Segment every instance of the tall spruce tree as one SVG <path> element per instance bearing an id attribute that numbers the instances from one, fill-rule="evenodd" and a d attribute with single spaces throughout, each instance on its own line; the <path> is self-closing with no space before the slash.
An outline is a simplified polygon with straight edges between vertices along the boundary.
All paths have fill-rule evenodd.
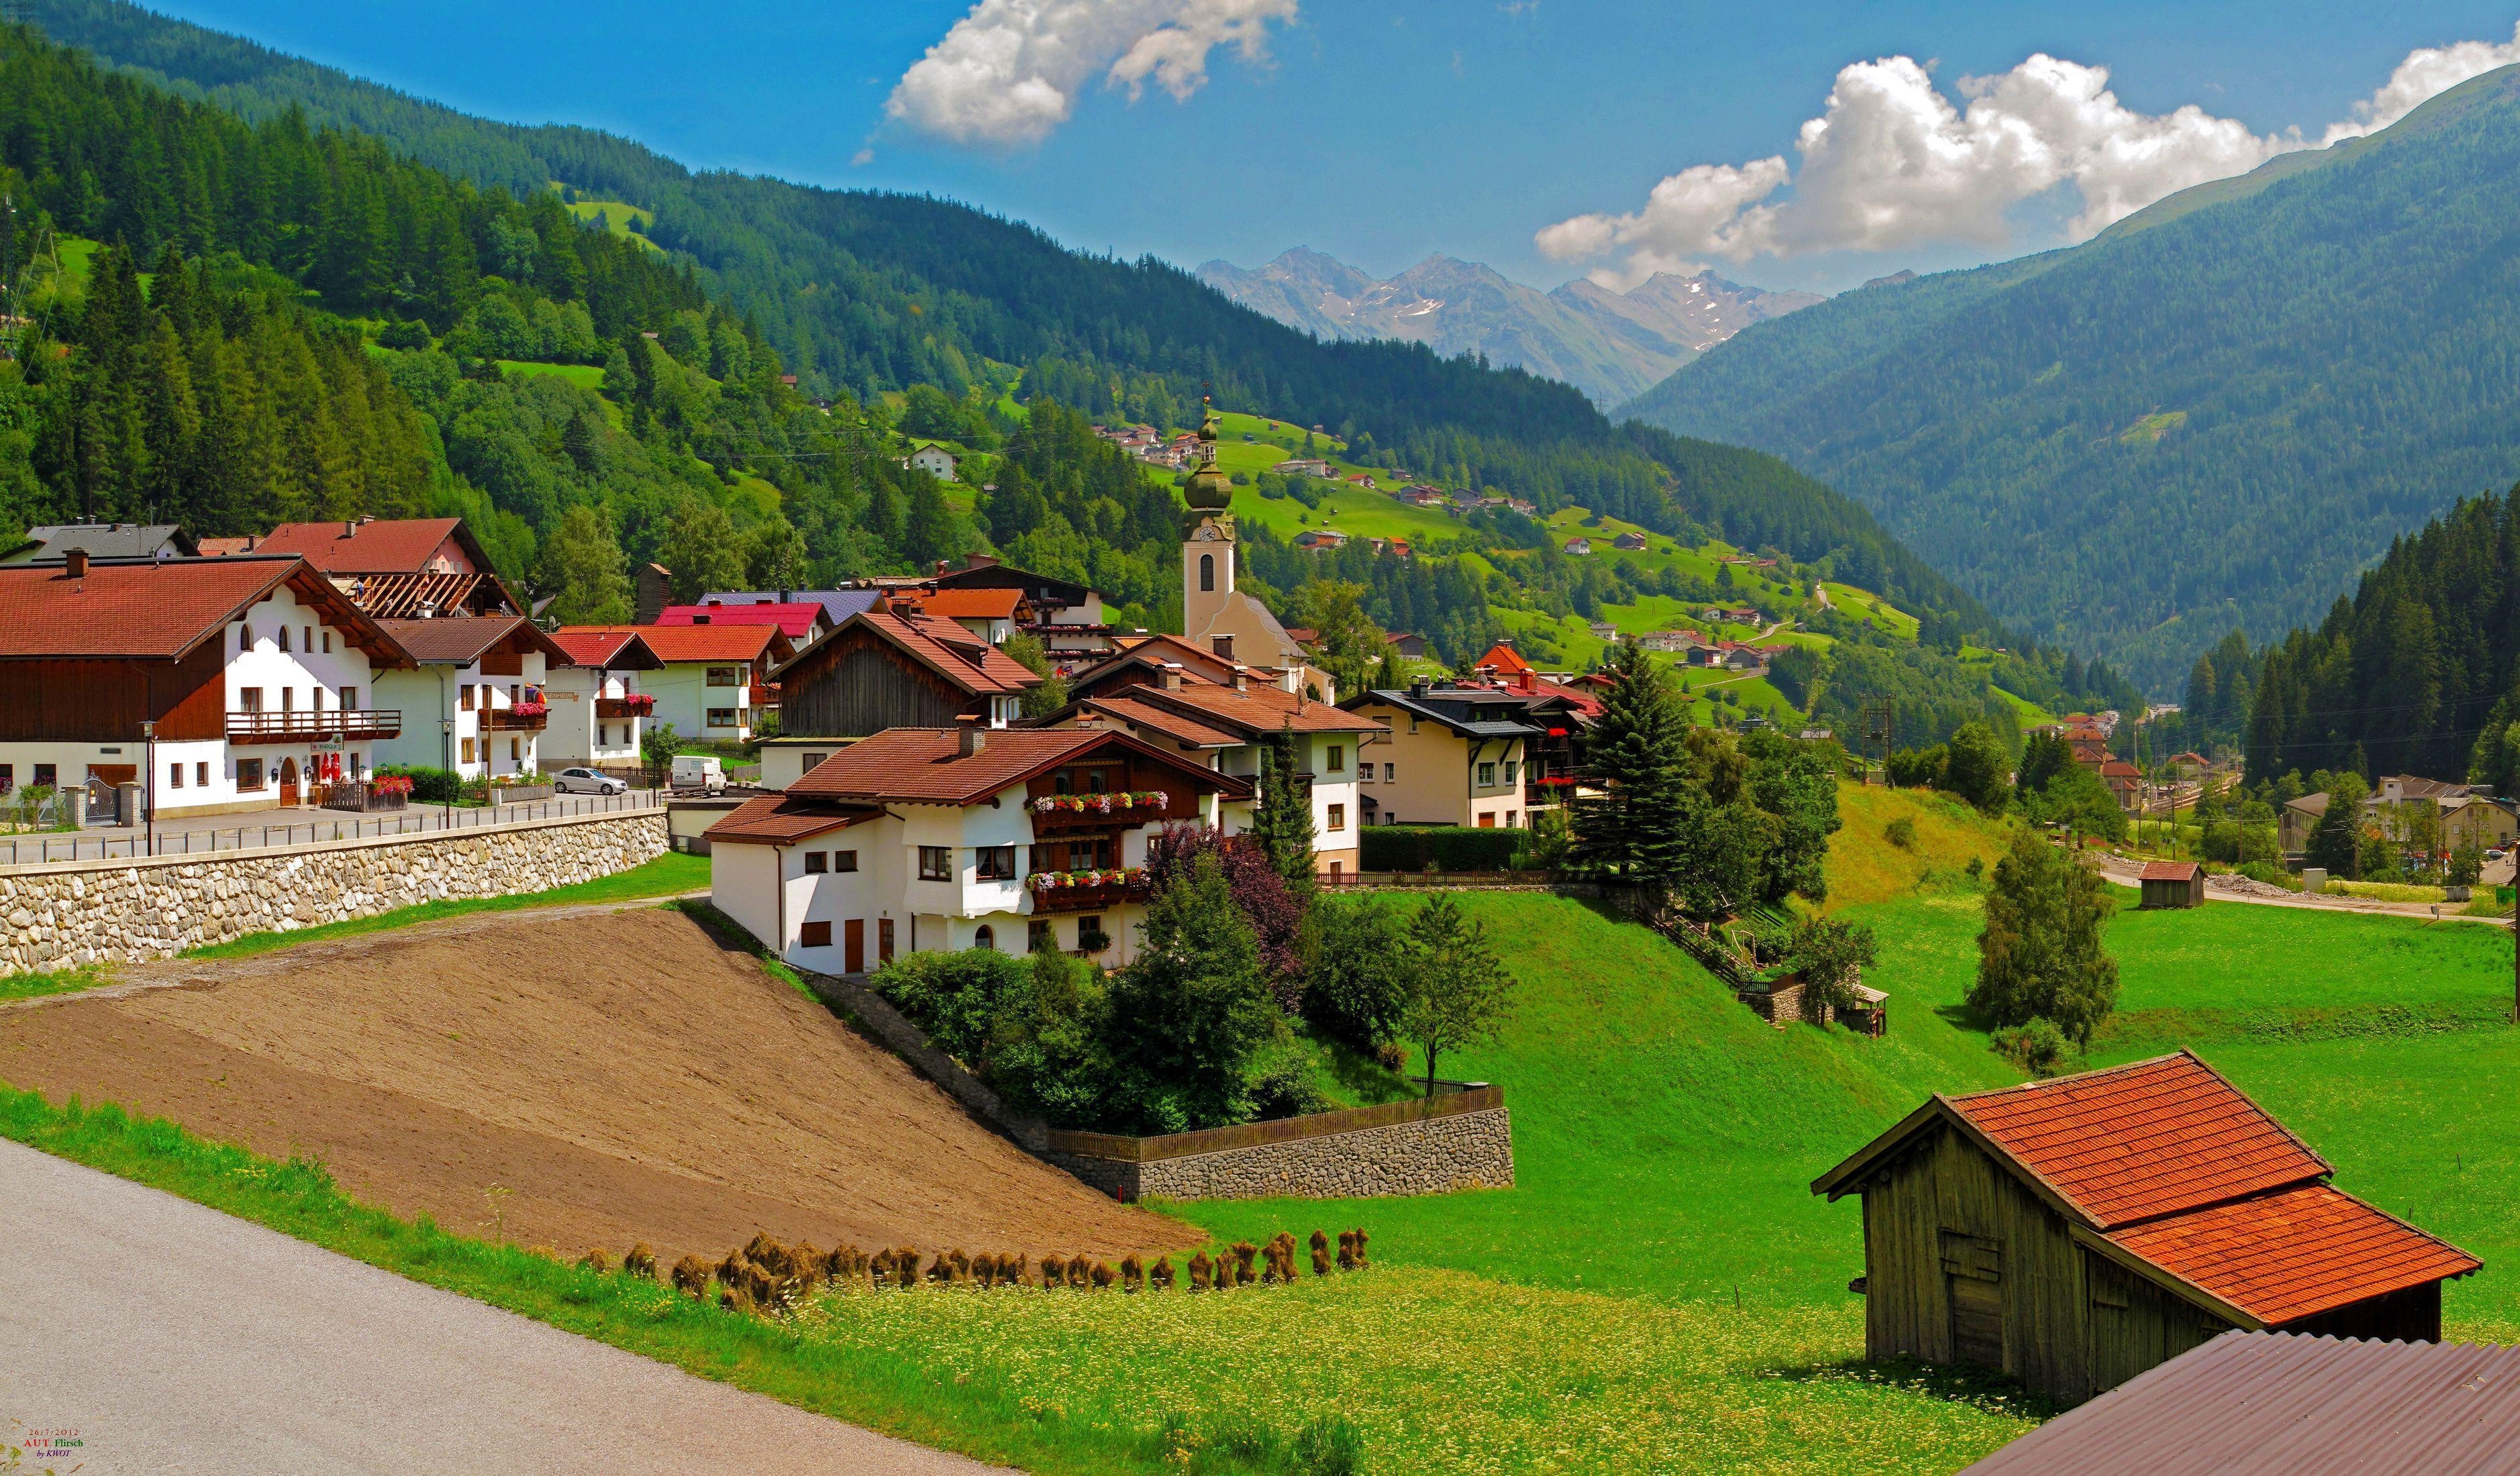
<path id="1" fill-rule="evenodd" d="M 1572 872 L 1609 882 L 1650 888 L 1667 888 L 1685 860 L 1684 822 L 1688 796 L 1686 718 L 1668 673 L 1655 666 L 1633 636 L 1621 645 L 1605 670 L 1615 679 L 1603 696 L 1602 711 L 1582 738 L 1583 784 L 1575 803 L 1567 869 Z"/>
<path id="2" fill-rule="evenodd" d="M 1295 737 L 1288 728 L 1270 739 L 1261 750 L 1260 797 L 1254 811 L 1250 834 L 1269 858 L 1272 868 L 1292 886 L 1310 886 L 1314 873 L 1314 830 L 1310 796 L 1300 778 L 1301 766 Z"/>
<path id="3" fill-rule="evenodd" d="M 2117 965 L 2101 944 L 2101 929 L 2115 907 L 2109 886 L 2095 868 L 2084 865 L 2032 830 L 2022 829 L 1997 867 L 1987 903 L 1977 977 L 1966 997 L 1968 1006 L 1997 1026 L 2018 1026 L 2044 1018 L 2079 1045 L 2087 1046 L 2096 1025 L 2113 1009 L 2118 991 Z"/>

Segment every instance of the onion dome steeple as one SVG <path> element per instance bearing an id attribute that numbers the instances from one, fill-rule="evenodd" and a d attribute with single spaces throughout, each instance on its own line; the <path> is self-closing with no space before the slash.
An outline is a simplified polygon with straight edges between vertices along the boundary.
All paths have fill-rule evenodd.
<path id="1" fill-rule="evenodd" d="M 1218 467 L 1216 418 L 1211 401 L 1203 397 L 1203 418 L 1197 436 L 1200 442 L 1199 460 L 1186 490 L 1186 500 L 1193 516 L 1226 514 L 1230 511 L 1232 492 L 1231 480 Z"/>

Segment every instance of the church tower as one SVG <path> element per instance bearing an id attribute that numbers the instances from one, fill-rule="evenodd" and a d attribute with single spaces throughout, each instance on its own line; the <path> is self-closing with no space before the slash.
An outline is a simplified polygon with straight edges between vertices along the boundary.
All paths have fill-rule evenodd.
<path id="1" fill-rule="evenodd" d="M 1184 633 L 1195 639 L 1215 627 L 1235 601 L 1237 534 L 1231 508 L 1232 483 L 1217 464 L 1215 416 L 1211 406 L 1205 410 L 1198 435 L 1201 444 L 1199 461 L 1186 490 L 1188 509 L 1184 521 L 1183 567 L 1184 577 Z"/>

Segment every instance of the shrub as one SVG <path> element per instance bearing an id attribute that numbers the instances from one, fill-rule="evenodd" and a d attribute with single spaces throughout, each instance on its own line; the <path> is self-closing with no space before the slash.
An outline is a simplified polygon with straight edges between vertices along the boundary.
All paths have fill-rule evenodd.
<path id="1" fill-rule="evenodd" d="M 1926 749 L 1901 749 L 1891 754 L 1885 765 L 1889 781 L 1895 787 L 1930 787 L 1938 785 L 1943 779 L 1948 760 L 1948 748 L 1938 744 Z"/>
<path id="2" fill-rule="evenodd" d="M 2270 862 L 2252 861 L 2237 867 L 2238 873 L 2253 880 L 2298 891 L 2300 887 L 2299 879 L 2291 875 L 2280 866 Z"/>
<path id="3" fill-rule="evenodd" d="M 1412 991 L 1405 946 L 1406 928 L 1393 907 L 1379 896 L 1351 903 L 1320 900 L 1313 911 L 1314 944 L 1303 1003 L 1304 1015 L 1321 1033 L 1372 1053 L 1394 1040 Z"/>
<path id="4" fill-rule="evenodd" d="M 1991 1049 L 2010 1059 L 2034 1077 L 2054 1076 L 2063 1064 L 2070 1049 L 2070 1043 L 2062 1031 L 2045 1017 L 2034 1017 L 2023 1024 L 1996 1031 L 1990 1038 Z"/>
<path id="5" fill-rule="evenodd" d="M 879 967 L 870 980 L 871 986 L 923 1032 L 935 1046 L 976 1071 L 984 1069 L 990 1037 L 1013 996 L 1029 982 L 1028 962 L 989 948 L 951 953 L 929 951 L 901 954 Z"/>
<path id="6" fill-rule="evenodd" d="M 411 783 L 410 797 L 415 803 L 444 805 L 460 802 L 465 798 L 465 786 L 462 778 L 451 770 L 421 765 L 379 766 L 375 772 L 378 776 L 408 778 Z"/>
<path id="7" fill-rule="evenodd" d="M 1893 846 L 1903 850 L 1913 850 L 1915 842 L 1915 827 L 1912 818 L 1903 816 L 1893 819 L 1884 827 L 1884 838 Z"/>
<path id="8" fill-rule="evenodd" d="M 1531 837 L 1530 831 L 1461 827 L 1418 827 L 1387 826 L 1367 827 L 1360 831 L 1360 868 L 1365 871 L 1395 872 L 1453 871 L 1479 872 L 1519 870 Z"/>

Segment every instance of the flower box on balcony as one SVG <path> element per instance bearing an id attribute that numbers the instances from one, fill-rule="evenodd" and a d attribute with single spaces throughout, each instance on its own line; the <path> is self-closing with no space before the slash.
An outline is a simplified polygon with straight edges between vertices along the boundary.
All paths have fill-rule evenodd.
<path id="1" fill-rule="evenodd" d="M 1144 811 L 1161 811 L 1170 804 L 1168 792 L 1159 790 L 1148 790 L 1038 796 L 1032 800 L 1035 814 L 1049 816 L 1071 815 L 1105 815 Z"/>

